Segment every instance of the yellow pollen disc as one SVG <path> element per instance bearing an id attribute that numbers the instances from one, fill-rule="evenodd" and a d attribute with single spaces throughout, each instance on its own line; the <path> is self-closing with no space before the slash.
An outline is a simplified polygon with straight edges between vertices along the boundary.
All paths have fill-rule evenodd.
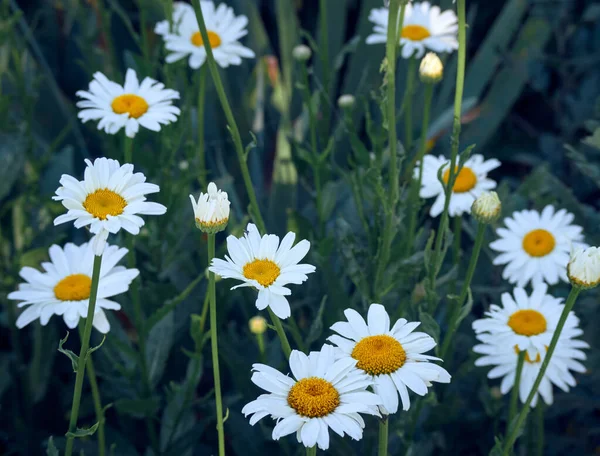
<path id="1" fill-rule="evenodd" d="M 139 118 L 149 110 L 149 106 L 145 99 L 135 94 L 124 94 L 116 97 L 112 102 L 111 107 L 116 114 L 128 113 L 131 118 Z"/>
<path id="2" fill-rule="evenodd" d="M 272 285 L 280 274 L 280 269 L 278 265 L 272 261 L 267 259 L 260 260 L 258 259 L 250 263 L 247 263 L 243 268 L 243 275 L 248 279 L 255 280 L 264 287 Z"/>
<path id="3" fill-rule="evenodd" d="M 431 35 L 428 29 L 420 25 L 407 25 L 403 27 L 401 33 L 401 37 L 413 41 L 421 41 L 431 36 Z"/>
<path id="4" fill-rule="evenodd" d="M 357 343 L 352 352 L 351 356 L 358 361 L 356 367 L 363 370 L 371 375 L 376 375 L 389 374 L 394 372 L 404 365 L 406 358 L 406 353 L 401 344 L 394 337 L 387 335 L 377 335 L 365 337 Z"/>
<path id="5" fill-rule="evenodd" d="M 538 229 L 528 232 L 523 239 L 522 245 L 524 250 L 531 256 L 536 257 L 542 257 L 552 252 L 556 244 L 554 236 L 546 230 L 542 229 Z"/>
<path id="6" fill-rule="evenodd" d="M 526 352 L 525 357 L 525 361 L 531 364 L 533 364 L 541 362 L 541 357 L 539 353 L 537 353 L 535 361 L 532 361 L 529 355 L 530 354 Z M 515 353 L 519 354 L 519 350 L 517 345 L 514 346 Z"/>
<path id="7" fill-rule="evenodd" d="M 54 293 L 56 298 L 62 301 L 78 301 L 88 299 L 90 295 L 92 281 L 90 277 L 84 274 L 72 274 L 62 279 L 54 288 Z"/>
<path id="8" fill-rule="evenodd" d="M 516 334 L 528 336 L 537 335 L 546 332 L 547 324 L 545 317 L 538 311 L 529 309 L 519 310 L 511 315 L 508 321 L 508 325 Z"/>
<path id="9" fill-rule="evenodd" d="M 216 33 L 212 31 L 208 31 L 209 42 L 212 49 L 214 49 L 220 46 L 222 42 L 220 36 Z M 193 34 L 190 40 L 192 44 L 198 47 L 204 46 L 204 42 L 202 38 L 201 33 L 198 31 Z"/>
<path id="10" fill-rule="evenodd" d="M 115 216 L 122 214 L 127 204 L 126 200 L 120 195 L 108 189 L 98 189 L 95 192 L 88 194 L 82 206 L 92 215 L 102 220 L 106 220 L 108 215 Z"/>
<path id="11" fill-rule="evenodd" d="M 470 168 L 465 166 L 461 170 L 455 180 L 453 188 L 453 193 L 463 193 L 467 192 L 471 190 L 476 186 L 477 182 L 477 178 L 474 172 Z M 443 179 L 446 184 L 449 180 L 449 168 L 443 173 Z"/>
<path id="12" fill-rule="evenodd" d="M 301 416 L 313 418 L 326 416 L 334 411 L 340 404 L 340 400 L 339 393 L 331 383 L 321 378 L 315 377 L 309 377 L 298 381 L 289 391 L 287 399 L 289 405 Z"/>

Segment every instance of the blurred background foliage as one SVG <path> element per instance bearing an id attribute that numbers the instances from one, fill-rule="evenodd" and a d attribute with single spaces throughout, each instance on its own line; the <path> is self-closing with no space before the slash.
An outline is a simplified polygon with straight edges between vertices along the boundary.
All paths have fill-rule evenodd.
<path id="1" fill-rule="evenodd" d="M 197 78 L 184 62 L 164 66 L 164 48 L 152 27 L 165 17 L 166 0 L 0 0 L 0 421 L 0 454 L 41 455 L 51 434 L 60 449 L 64 440 L 74 379 L 68 360 L 55 354 L 66 327 L 58 317 L 42 328 L 37 322 L 20 331 L 15 329 L 16 307 L 5 298 L 18 284 L 18 270 L 25 265 L 38 267 L 51 243 L 84 242 L 87 234 L 66 226 L 53 227 L 52 220 L 63 208 L 51 200 L 61 174 L 81 175 L 84 158 L 102 156 L 122 159 L 119 137 L 108 136 L 76 118 L 75 91 L 86 88 L 96 70 L 120 82 L 127 67 L 135 68 L 140 76 L 152 76 L 181 92 L 182 117 L 160 134 L 143 131 L 135 139 L 134 163 L 162 188 L 157 199 L 170 208 L 166 216 L 149 219 L 136 244 L 146 324 L 141 335 L 130 321 L 131 304 L 127 296 L 119 296 L 124 310 L 111 314 L 111 336 L 94 356 L 106 411 L 107 438 L 114 455 L 203 455 L 215 453 L 216 440 L 206 316 L 200 314 L 205 297 L 206 244 L 194 225 L 188 197 L 208 177 L 229 193 L 233 205 L 229 232 L 240 236 L 247 221 L 246 198 L 225 120 L 210 82 L 204 112 L 208 176 L 197 175 Z M 270 233 L 281 234 L 290 229 L 313 243 L 307 262 L 317 265 L 317 273 L 294 291 L 292 306 L 298 326 L 287 328 L 297 348 L 318 349 L 329 334 L 327 329 L 349 305 L 363 312 L 375 296 L 410 319 L 423 320 L 423 329 L 438 340 L 445 305 L 435 318 L 419 311 L 424 291 L 419 281 L 426 238 L 435 224 L 428 218 L 422 219 L 418 254 L 391 263 L 386 277 L 387 291 L 372 290 L 373 255 L 379 214 L 374 200 L 380 177 L 370 164 L 370 153 L 380 154 L 386 140 L 378 104 L 384 48 L 363 43 L 372 28 L 367 19 L 370 8 L 383 6 L 381 0 L 329 0 L 326 4 L 327 49 L 322 45 L 320 4 L 315 0 L 227 0 L 236 12 L 250 17 L 249 34 L 243 41 L 258 57 L 221 72 L 245 142 L 256 141 L 249 155 L 250 171 Z M 573 212 L 591 244 L 600 244 L 600 3 L 593 0 L 472 0 L 468 2 L 468 53 L 462 145 L 476 144 L 475 152 L 500 159 L 504 165 L 491 176 L 498 181 L 505 213 L 552 203 Z M 501 397 L 496 383 L 486 380 L 486 370 L 473 367 L 471 321 L 510 288 L 491 264 L 492 253 L 485 248 L 472 286 L 475 302 L 458 335 L 454 356 L 444 363 L 453 376 L 451 385 L 436 386 L 424 402 L 419 417 L 413 411 L 392 417 L 390 455 L 488 454 L 496 432 L 504 428 L 506 398 Z M 252 291 L 229 292 L 227 281 L 217 285 L 224 401 L 230 412 L 225 426 L 228 452 L 241 455 L 274 453 L 301 454 L 292 437 L 273 443 L 268 422 L 250 427 L 239 410 L 260 392 L 249 380 L 251 364 L 262 359 L 246 323 L 256 312 Z M 555 404 L 546 409 L 546 454 L 600 454 L 600 334 L 597 330 L 598 292 L 583 294 L 575 307 L 590 345 L 587 374 L 578 376 L 579 385 L 569 394 L 557 392 Z M 291 48 L 302 41 L 314 46 L 311 67 L 311 101 L 318 111 L 320 148 L 328 153 L 322 166 L 324 189 L 321 224 L 317 222 L 312 175 L 315 168 L 306 146 L 307 116 L 302 104 L 300 72 L 291 57 Z M 456 56 L 445 58 L 446 78 L 436 89 L 429 133 L 433 154 L 448 154 Z M 359 443 L 334 438 L 330 454 L 373 454 L 377 428 L 373 418 Z M 264 362 L 286 369 L 275 333 L 268 331 Z M 346 117 L 336 106 L 337 97 L 345 92 L 357 96 L 357 107 Z M 142 380 L 136 339 L 147 337 L 148 378 Z M 79 424 L 95 422 L 90 395 L 85 393 Z M 458 271 L 445 269 L 438 295 L 449 293 Z M 473 224 L 464 223 L 463 260 L 469 260 Z M 532 454 L 536 430 L 529 427 L 519 454 Z M 423 89 L 417 85 L 412 116 L 420 123 Z M 75 443 L 89 456 L 97 453 L 94 436 Z M 398 68 L 398 107 L 407 75 L 405 61 Z M 441 9 L 452 8 L 452 0 L 440 0 Z M 569 287 L 558 287 L 553 292 L 565 297 Z M 75 333 L 66 344 L 78 347 Z M 149 432 L 157 438 L 152 450 Z"/>

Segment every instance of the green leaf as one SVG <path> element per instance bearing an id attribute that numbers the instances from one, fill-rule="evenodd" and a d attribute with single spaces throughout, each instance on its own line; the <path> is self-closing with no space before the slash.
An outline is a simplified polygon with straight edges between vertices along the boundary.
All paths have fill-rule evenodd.
<path id="1" fill-rule="evenodd" d="M 433 245 L 435 237 L 435 232 L 436 231 L 432 230 L 426 244 L 424 252 L 424 259 L 425 269 L 428 275 L 430 271 L 432 266 L 431 264 L 433 252 Z"/>
<path id="2" fill-rule="evenodd" d="M 68 438 L 81 438 L 93 435 L 96 431 L 99 425 L 99 423 L 97 422 L 89 428 L 77 428 L 75 432 L 68 432 L 64 435 Z"/>
<path id="3" fill-rule="evenodd" d="M 422 331 L 434 338 L 436 342 L 440 340 L 440 329 L 439 325 L 435 319 L 429 314 L 423 311 L 419 311 L 419 318 L 421 322 L 421 327 Z"/>
<path id="4" fill-rule="evenodd" d="M 470 286 L 467 290 L 467 301 L 461 310 L 458 318 L 456 323 L 457 327 L 463 319 L 464 320 L 470 313 L 472 309 L 473 305 L 473 298 Z"/>
<path id="5" fill-rule="evenodd" d="M 59 454 L 58 450 L 54 444 L 53 437 L 54 436 L 50 436 L 48 440 L 47 446 L 46 453 L 47 456 L 59 456 Z"/>
<path id="6" fill-rule="evenodd" d="M 489 454 L 489 456 L 502 456 L 503 454 L 503 443 L 501 439 L 497 437 L 495 437 L 495 442 L 496 442 L 494 446 L 491 450 Z"/>
<path id="7" fill-rule="evenodd" d="M 201 330 L 201 319 L 202 321 L 201 315 L 193 314 L 189 316 L 191 320 L 190 325 L 190 337 L 194 340 L 196 353 L 200 353 L 203 344 L 203 340 L 206 332 Z"/>
<path id="8" fill-rule="evenodd" d="M 100 348 L 104 343 L 106 339 L 106 335 L 104 335 L 102 340 L 98 346 L 88 348 L 85 359 L 87 360 L 92 353 Z"/>
<path id="9" fill-rule="evenodd" d="M 63 348 L 63 344 L 66 343 L 67 340 L 69 336 L 69 332 L 67 331 L 65 338 L 60 340 L 59 343 L 58 351 L 64 354 L 71 359 L 73 371 L 77 373 L 78 369 L 79 358 L 75 353 L 70 350 L 66 349 Z"/>
<path id="10" fill-rule="evenodd" d="M 156 385 L 162 376 L 166 365 L 171 348 L 173 344 L 175 329 L 173 312 L 171 312 L 152 328 L 148 335 L 147 341 L 146 360 L 148 368 L 149 379 L 152 386 Z"/>
<path id="11" fill-rule="evenodd" d="M 320 337 L 322 333 L 323 327 L 322 318 L 323 320 L 323 313 L 328 296 L 326 294 L 322 299 L 320 305 L 311 325 L 309 331 L 308 335 L 306 339 L 306 346 L 308 347 Z"/>

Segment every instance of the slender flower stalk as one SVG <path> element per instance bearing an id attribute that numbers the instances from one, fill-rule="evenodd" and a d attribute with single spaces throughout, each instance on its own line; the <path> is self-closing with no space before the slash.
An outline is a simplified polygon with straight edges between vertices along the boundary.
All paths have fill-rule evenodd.
<path id="1" fill-rule="evenodd" d="M 207 175 L 205 149 L 204 121 L 206 86 L 206 66 L 202 65 L 198 71 L 198 79 L 197 88 L 198 92 L 197 107 L 197 134 L 198 148 L 199 172 L 199 179 L 201 187 L 205 188 L 207 184 Z"/>
<path id="2" fill-rule="evenodd" d="M 255 192 L 252 183 L 246 159 L 245 152 L 240 133 L 219 74 L 217 66 L 211 46 L 205 46 L 207 57 L 206 63 L 208 67 L 223 110 L 225 114 L 229 128 L 231 132 L 243 178 L 247 193 L 250 201 L 251 211 L 251 215 L 261 232 L 266 232 L 265 224 L 261 214 Z M 200 0 L 192 1 L 203 42 L 210 43 L 205 21 L 200 5 Z"/>
<path id="3" fill-rule="evenodd" d="M 414 56 L 409 59 L 407 73 L 406 89 L 404 94 L 403 111 L 405 131 L 404 145 L 407 152 L 412 151 L 413 135 L 412 112 L 412 105 L 416 72 L 417 59 Z"/>
<path id="4" fill-rule="evenodd" d="M 316 456 L 317 452 L 317 447 L 315 444 L 315 446 L 308 448 L 310 447 L 306 447 L 306 456 Z"/>
<path id="5" fill-rule="evenodd" d="M 544 425 L 544 404 L 540 401 L 536 408 L 535 413 L 535 425 L 536 429 L 535 444 L 535 456 L 543 456 L 544 452 L 544 442 L 545 438 Z"/>
<path id="6" fill-rule="evenodd" d="M 261 316 L 256 316 L 251 318 L 249 322 L 249 328 L 251 333 L 255 335 L 260 356 L 261 360 L 265 360 L 265 347 L 264 334 L 267 329 L 267 323 L 265 319 Z"/>
<path id="7" fill-rule="evenodd" d="M 385 416 L 379 421 L 378 444 L 378 456 L 387 456 L 388 452 L 388 446 L 389 424 L 389 416 Z"/>
<path id="8" fill-rule="evenodd" d="M 509 428 L 515 416 L 517 411 L 519 392 L 521 380 L 521 376 L 527 352 L 526 350 L 519 351 L 517 362 L 517 366 L 515 376 L 514 385 L 511 393 L 507 425 Z"/>
<path id="9" fill-rule="evenodd" d="M 502 453 L 503 456 L 508 456 L 511 454 L 514 444 L 517 439 L 530 411 L 530 406 L 542 380 L 545 374 L 568 316 L 573 307 L 578 296 L 581 291 L 580 287 L 574 286 L 571 290 L 552 338 L 541 366 L 532 388 L 518 416 L 514 426 L 509 423 L 507 430 L 507 435 L 504 441 L 504 447 Z M 515 384 L 515 388 L 519 387 Z"/>
<path id="10" fill-rule="evenodd" d="M 290 344 L 286 335 L 280 319 L 276 316 L 270 307 L 267 307 L 268 311 L 281 343 L 282 349 L 288 360 L 291 353 L 291 348 Z"/>
<path id="11" fill-rule="evenodd" d="M 130 165 L 133 161 L 132 154 L 133 156 L 133 139 L 129 137 L 125 136 L 124 135 L 123 150 L 123 164 L 126 164 L 130 163 Z"/>
<path id="12" fill-rule="evenodd" d="M 462 216 L 455 216 L 453 222 L 454 226 L 453 231 L 453 265 L 458 266 L 460 262 L 461 239 L 462 237 Z"/>
<path id="13" fill-rule="evenodd" d="M 331 84 L 329 58 L 329 40 L 328 31 L 327 8 L 328 0 L 319 0 L 319 5 L 320 9 L 319 13 L 320 29 L 320 54 L 322 63 L 323 77 L 324 95 L 326 98 L 326 102 L 322 104 L 323 122 L 324 127 L 322 131 L 327 132 L 330 124 L 330 94 Z"/>
<path id="14" fill-rule="evenodd" d="M 71 456 L 73 450 L 74 436 L 76 429 L 83 383 L 85 375 L 86 361 L 89 355 L 88 352 L 95 311 L 98 288 L 100 277 L 100 271 L 102 259 L 102 255 L 98 256 L 94 255 L 92 279 L 87 315 L 82 338 L 78 364 L 71 411 L 65 451 L 65 456 Z"/>

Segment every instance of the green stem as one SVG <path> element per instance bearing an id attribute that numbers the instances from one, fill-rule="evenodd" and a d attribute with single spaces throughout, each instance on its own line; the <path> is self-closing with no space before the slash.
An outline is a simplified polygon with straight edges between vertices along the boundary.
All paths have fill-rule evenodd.
<path id="1" fill-rule="evenodd" d="M 291 352 L 291 347 L 288 340 L 284 330 L 280 319 L 275 315 L 270 307 L 267 307 L 269 314 L 277 333 L 281 343 L 282 349 L 287 359 L 289 359 Z"/>
<path id="2" fill-rule="evenodd" d="M 90 384 L 96 417 L 98 423 L 98 427 L 97 431 L 98 435 L 98 452 L 99 456 L 105 456 L 105 424 L 104 411 L 103 409 L 94 365 L 91 357 L 89 357 L 86 366 L 88 373 L 87 377 Z M 84 329 L 81 324 L 77 326 L 82 339 L 84 334 Z"/>
<path id="3" fill-rule="evenodd" d="M 408 64 L 406 88 L 404 94 L 403 111 L 405 131 L 405 137 L 404 139 L 406 152 L 409 153 L 412 149 L 413 138 L 412 109 L 412 104 L 416 71 L 416 66 L 417 60 L 415 57 L 411 57 Z"/>
<path id="4" fill-rule="evenodd" d="M 123 149 L 123 164 L 132 164 L 133 158 L 132 156 L 133 152 L 132 148 L 133 144 L 133 139 L 126 136 L 124 136 Z"/>
<path id="5" fill-rule="evenodd" d="M 387 456 L 388 452 L 388 445 L 389 423 L 389 416 L 385 416 L 379 421 L 378 446 L 378 456 Z"/>
<path id="6" fill-rule="evenodd" d="M 217 325 L 216 296 L 215 276 L 213 272 L 209 272 L 210 317 L 211 346 L 213 369 L 213 375 L 215 392 L 216 410 L 217 427 L 219 451 L 219 456 L 225 456 L 225 446 L 223 420 L 223 411 L 221 391 L 219 363 Z M 208 264 L 210 264 L 215 256 L 215 234 L 208 234 Z"/>
<path id="7" fill-rule="evenodd" d="M 565 306 L 563 310 L 538 374 L 523 407 L 518 416 L 514 427 L 509 424 L 503 452 L 503 456 L 508 456 L 512 451 L 513 446 L 519 435 L 521 429 L 527 417 L 530 410 L 530 406 L 542 380 L 545 374 L 569 313 L 572 309 L 581 289 L 577 287 L 573 287 L 567 299 Z"/>
<path id="8" fill-rule="evenodd" d="M 116 62 L 110 26 L 110 15 L 106 13 L 104 2 L 106 0 L 97 0 L 96 3 L 100 20 L 100 27 L 102 36 L 103 36 L 106 47 L 106 54 L 108 55 L 109 71 L 107 72 L 109 76 L 114 76 L 114 75 L 118 68 L 118 62 Z"/>
<path id="9" fill-rule="evenodd" d="M 449 315 L 448 326 L 448 330 L 441 349 L 439 356 L 444 359 L 450 347 L 454 334 L 458 327 L 458 321 L 462 307 L 467 297 L 483 243 L 486 225 L 483 223 L 479 223 L 473 249 L 468 268 L 462 288 L 458 300 L 453 301 L 452 308 Z"/>
<path id="10" fill-rule="evenodd" d="M 65 452 L 65 456 L 71 456 L 73 449 L 74 438 L 72 433 L 76 431 L 82 388 L 85 375 L 85 369 L 93 323 L 100 276 L 100 272 L 102 256 L 94 256 L 92 279 L 88 308 L 83 335 L 81 339 L 81 346 L 74 390 L 68 431 L 71 433 L 67 438 Z"/>
<path id="11" fill-rule="evenodd" d="M 508 417 L 507 422 L 507 428 L 509 428 L 517 412 L 520 384 L 521 377 L 527 351 L 524 350 L 519 352 L 517 361 L 517 365 L 513 387 L 511 393 L 509 409 Z"/>
<path id="12" fill-rule="evenodd" d="M 210 296 L 208 292 L 207 292 L 205 296 L 205 297 L 201 314 L 200 319 L 200 332 L 203 333 L 204 331 L 205 324 L 208 313 L 210 298 L 209 300 Z"/>
<path id="13" fill-rule="evenodd" d="M 306 447 L 306 456 L 315 456 L 317 453 L 317 447 L 315 444 L 315 446 L 308 448 L 310 447 Z"/>
<path id="14" fill-rule="evenodd" d="M 461 128 L 461 120 L 462 102 L 464 87 L 466 55 L 466 23 L 465 0 L 457 0 L 458 22 L 458 43 L 459 43 L 454 107 L 454 116 L 453 129 L 451 143 L 451 155 L 448 181 L 445 187 L 445 202 L 438 229 L 436 236 L 435 247 L 432 255 L 429 281 L 431 289 L 435 291 L 435 285 L 439 262 L 444 260 L 440 258 L 442 247 L 442 241 L 446 236 L 446 232 L 448 225 L 448 211 L 451 197 L 456 177 L 456 165 L 459 147 L 459 139 Z"/>
<path id="15" fill-rule="evenodd" d="M 145 0 L 138 0 L 139 21 L 140 33 L 142 43 L 142 53 L 144 57 L 144 60 L 146 63 L 150 61 L 149 54 L 150 54 L 149 47 L 148 35 L 146 27 L 146 9 L 143 4 Z"/>
<path id="16" fill-rule="evenodd" d="M 256 339 L 261 361 L 264 362 L 265 360 L 265 347 L 264 334 L 260 333 L 262 334 L 256 334 Z"/>
<path id="17" fill-rule="evenodd" d="M 322 109 L 323 115 L 323 131 L 327 132 L 329 128 L 330 118 L 330 110 L 329 106 L 330 96 L 330 84 L 331 84 L 329 60 L 329 42 L 328 31 L 327 8 L 327 0 L 320 0 L 319 4 L 320 10 L 319 14 L 321 43 L 319 49 L 322 63 L 324 94 L 326 101 L 323 105 Z"/>
<path id="18" fill-rule="evenodd" d="M 205 131 L 204 118 L 205 120 L 204 112 L 206 88 L 206 66 L 202 65 L 198 72 L 198 89 L 197 112 L 197 138 L 198 144 L 199 174 L 199 179 L 201 188 L 206 188 L 207 184 L 207 175 L 205 149 Z"/>
<path id="19" fill-rule="evenodd" d="M 219 75 L 217 66 L 211 46 L 205 46 L 207 57 L 206 65 L 208 65 L 214 85 L 227 120 L 228 126 L 231 132 L 247 193 L 249 198 L 252 211 L 252 216 L 260 231 L 264 233 L 266 231 L 266 227 L 260 211 L 258 203 L 251 179 L 246 159 L 245 152 L 241 137 L 223 85 Z M 200 0 L 192 1 L 201 35 L 204 43 L 210 43 L 205 22 L 200 5 Z"/>
<path id="20" fill-rule="evenodd" d="M 535 415 L 536 421 L 536 434 L 535 443 L 536 441 L 535 450 L 535 456 L 543 456 L 544 452 L 545 435 L 544 430 L 544 410 L 545 406 L 543 401 L 539 401 L 536 407 L 536 411 Z"/>
<path id="21" fill-rule="evenodd" d="M 462 233 L 462 216 L 455 216 L 453 221 L 454 223 L 453 249 L 453 265 L 458 266 L 460 262 L 461 239 Z"/>

